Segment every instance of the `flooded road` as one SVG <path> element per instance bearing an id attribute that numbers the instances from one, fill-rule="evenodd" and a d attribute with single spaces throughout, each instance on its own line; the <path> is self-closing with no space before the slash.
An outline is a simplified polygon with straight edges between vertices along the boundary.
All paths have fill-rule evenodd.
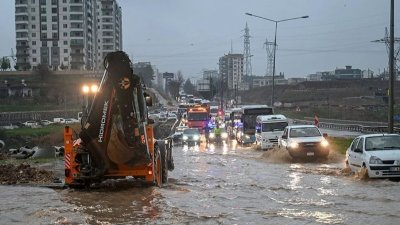
<path id="1" fill-rule="evenodd" d="M 312 163 L 292 163 L 286 152 L 278 151 L 263 152 L 231 145 L 222 147 L 206 146 L 195 147 L 179 146 L 174 148 L 175 170 L 169 173 L 169 183 L 165 188 L 137 187 L 137 184 L 126 181 L 117 184 L 112 182 L 99 189 L 89 191 L 67 190 L 16 186 L 0 186 L 0 224 L 400 224 L 399 194 L 400 183 L 387 180 L 372 180 L 358 178 L 343 171 L 343 156 L 333 154 L 328 161 Z"/>

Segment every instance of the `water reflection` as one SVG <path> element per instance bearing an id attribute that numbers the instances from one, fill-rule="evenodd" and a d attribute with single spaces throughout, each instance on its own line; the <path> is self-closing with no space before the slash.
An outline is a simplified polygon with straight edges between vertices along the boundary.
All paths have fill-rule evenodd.
<path id="1" fill-rule="evenodd" d="M 142 186 L 126 188 L 126 185 L 137 185 L 137 183 L 127 184 L 114 184 L 113 185 L 115 189 L 112 187 L 104 187 L 97 190 L 84 191 L 76 190 L 66 190 L 61 192 L 62 195 L 65 201 L 76 206 L 78 210 L 88 215 L 88 222 L 96 224 L 109 224 L 133 222 L 147 222 L 156 221 L 160 214 L 159 203 L 161 199 L 161 196 L 157 188 L 152 187 L 146 188 Z M 117 181 L 109 181 L 113 183 Z"/>

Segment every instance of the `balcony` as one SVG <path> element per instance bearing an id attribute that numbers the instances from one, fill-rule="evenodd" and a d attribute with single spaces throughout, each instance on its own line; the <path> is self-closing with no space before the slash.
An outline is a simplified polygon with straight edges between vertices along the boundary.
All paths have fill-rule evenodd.
<path id="1" fill-rule="evenodd" d="M 71 57 L 75 58 L 73 57 L 83 57 L 84 55 L 84 53 L 80 52 L 72 52 L 70 53 Z"/>
<path id="2" fill-rule="evenodd" d="M 17 59 L 19 57 L 28 57 L 29 55 L 29 53 L 27 52 L 19 52 L 17 51 L 16 55 Z"/>
<path id="3" fill-rule="evenodd" d="M 78 47 L 82 48 L 84 47 L 84 43 L 83 39 L 72 39 L 70 43 L 70 47 L 73 48 L 80 48 Z"/>

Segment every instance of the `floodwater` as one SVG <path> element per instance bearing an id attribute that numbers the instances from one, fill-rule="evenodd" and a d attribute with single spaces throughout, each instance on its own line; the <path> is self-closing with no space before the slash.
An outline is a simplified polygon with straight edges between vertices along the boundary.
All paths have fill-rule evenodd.
<path id="1" fill-rule="evenodd" d="M 165 188 L 147 187 L 138 187 L 137 183 L 129 181 L 109 182 L 98 189 L 86 190 L 55 189 L 23 186 L 0 186 L 0 224 L 297 224 L 399 224 L 400 219 L 399 194 L 400 183 L 395 181 L 366 179 L 354 175 L 343 169 L 343 156 L 333 153 L 327 161 L 308 163 L 293 163 L 285 151 L 274 150 L 265 152 L 252 149 L 248 147 L 241 148 L 230 142 L 229 146 L 179 146 L 174 148 L 175 170 L 169 173 L 169 183 Z"/>

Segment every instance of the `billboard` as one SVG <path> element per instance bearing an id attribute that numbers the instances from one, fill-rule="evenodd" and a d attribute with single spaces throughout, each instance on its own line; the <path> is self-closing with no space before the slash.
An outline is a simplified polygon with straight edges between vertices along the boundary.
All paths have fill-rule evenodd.
<path id="1" fill-rule="evenodd" d="M 167 72 L 163 73 L 163 78 L 166 79 L 173 79 L 174 77 L 174 73 L 170 73 Z"/>

